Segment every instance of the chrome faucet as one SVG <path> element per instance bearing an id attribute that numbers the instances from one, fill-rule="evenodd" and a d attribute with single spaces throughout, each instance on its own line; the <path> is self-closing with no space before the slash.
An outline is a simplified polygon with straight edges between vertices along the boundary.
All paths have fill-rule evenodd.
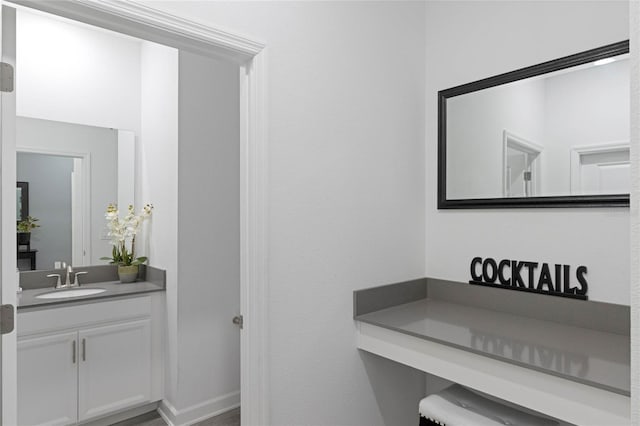
<path id="1" fill-rule="evenodd" d="M 75 287 L 79 287 L 80 285 L 78 277 L 80 275 L 88 274 L 89 273 L 84 271 L 82 272 L 73 272 L 73 269 L 71 265 L 67 265 L 63 263 L 63 267 L 66 268 L 66 275 L 64 284 L 61 283 L 61 274 L 50 274 L 46 277 L 57 277 L 55 289 L 61 289 Z M 72 283 L 70 274 L 74 274 L 74 279 Z"/>
<path id="2" fill-rule="evenodd" d="M 71 264 L 66 267 L 66 276 L 65 280 L 64 287 L 71 287 L 70 275 L 73 271 Z"/>

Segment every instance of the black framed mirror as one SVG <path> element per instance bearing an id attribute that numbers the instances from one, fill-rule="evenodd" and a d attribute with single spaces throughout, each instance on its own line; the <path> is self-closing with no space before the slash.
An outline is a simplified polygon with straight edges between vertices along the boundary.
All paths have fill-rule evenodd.
<path id="1" fill-rule="evenodd" d="M 629 207 L 630 173 L 629 144 L 629 44 L 627 40 L 444 90 L 438 92 L 438 209 L 560 207 Z"/>
<path id="2" fill-rule="evenodd" d="M 17 221 L 21 221 L 26 219 L 29 215 L 29 182 L 22 182 L 18 181 L 16 185 L 16 215 Z"/>

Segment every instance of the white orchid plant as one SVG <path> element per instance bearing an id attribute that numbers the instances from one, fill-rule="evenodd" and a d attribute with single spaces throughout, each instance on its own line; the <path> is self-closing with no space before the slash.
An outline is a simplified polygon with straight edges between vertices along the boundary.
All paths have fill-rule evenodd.
<path id="1" fill-rule="evenodd" d="M 137 216 L 135 213 L 133 205 L 129 205 L 127 213 L 123 219 L 120 218 L 118 209 L 115 204 L 109 204 L 105 214 L 109 231 L 108 236 L 110 236 L 113 247 L 112 252 L 112 257 L 102 257 L 101 260 L 107 260 L 112 264 L 117 264 L 123 266 L 128 266 L 139 265 L 147 261 L 147 256 L 136 257 L 135 252 L 135 244 L 136 236 L 143 222 L 150 217 L 153 207 L 151 204 L 146 204 Z"/>

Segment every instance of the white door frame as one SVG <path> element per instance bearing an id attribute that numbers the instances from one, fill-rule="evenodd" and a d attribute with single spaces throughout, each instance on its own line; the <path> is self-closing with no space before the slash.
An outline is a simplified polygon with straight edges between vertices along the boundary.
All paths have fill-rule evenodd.
<path id="1" fill-rule="evenodd" d="M 98 2 L 91 0 L 45 2 L 36 0 L 12 0 L 11 3 L 47 12 L 64 17 L 202 55 L 228 59 L 240 65 L 241 129 L 240 165 L 241 281 L 241 312 L 244 318 L 244 327 L 241 333 L 241 400 L 243 425 L 269 425 L 268 403 L 268 316 L 267 306 L 268 284 L 268 220 L 267 162 L 266 59 L 265 44 L 242 36 L 213 28 L 160 11 L 132 1 L 108 1 Z"/>
<path id="2" fill-rule="evenodd" d="M 531 189 L 532 194 L 537 195 L 539 185 L 540 173 L 540 156 L 544 148 L 541 146 L 535 143 L 525 139 L 506 130 L 503 130 L 503 144 L 502 148 L 503 164 L 502 170 L 503 182 L 503 197 L 508 197 L 509 189 L 509 185 L 507 167 L 508 162 L 507 157 L 509 147 L 513 147 L 525 152 L 536 156 L 532 164 L 532 170 L 534 177 L 531 182 Z"/>
<path id="3" fill-rule="evenodd" d="M 613 141 L 615 142 L 610 142 L 581 146 L 573 146 L 570 150 L 570 185 L 571 195 L 582 195 L 581 184 L 581 158 L 583 155 L 596 154 L 603 154 L 621 151 L 630 151 L 630 146 L 629 141 Z"/>
<path id="4" fill-rule="evenodd" d="M 1 304 L 17 305 L 16 282 L 17 259 L 16 254 L 16 216 L 14 192 L 16 176 L 15 134 L 16 120 L 0 120 L 2 145 L 0 145 L 1 159 L 1 205 L 2 217 L 0 231 L 2 236 L 1 247 L 2 256 L 1 267 Z M 2 412 L 0 420 L 0 424 L 8 425 L 17 424 L 17 331 L 2 336 L 0 345 L 2 362 L 1 372 L 2 388 L 0 402 Z M 1 14 L 0 40 L 2 44 L 2 61 L 15 66 L 15 15 L 15 10 L 3 7 Z M 1 112 L 3 116 L 16 116 L 16 98 L 15 90 L 10 92 L 2 92 L 1 97 Z"/>
<path id="5" fill-rule="evenodd" d="M 630 34 L 630 63 L 631 67 L 630 78 L 630 141 L 631 177 L 630 200 L 630 254 L 631 262 L 630 281 L 631 331 L 630 335 L 631 343 L 631 424 L 640 424 L 640 291 L 640 222 L 640 85 L 640 25 L 640 2 L 632 1 L 629 6 L 630 20 L 629 30 Z"/>

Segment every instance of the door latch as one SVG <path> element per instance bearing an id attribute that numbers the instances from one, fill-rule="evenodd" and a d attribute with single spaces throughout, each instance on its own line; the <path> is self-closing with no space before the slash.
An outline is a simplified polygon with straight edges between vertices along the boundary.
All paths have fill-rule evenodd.
<path id="1" fill-rule="evenodd" d="M 243 316 L 241 315 L 237 315 L 239 316 L 234 316 L 232 320 L 233 324 L 238 325 L 240 329 L 243 329 Z"/>
<path id="2" fill-rule="evenodd" d="M 10 304 L 0 305 L 0 334 L 7 334 L 11 333 L 14 329 L 15 319 L 14 306 Z"/>

